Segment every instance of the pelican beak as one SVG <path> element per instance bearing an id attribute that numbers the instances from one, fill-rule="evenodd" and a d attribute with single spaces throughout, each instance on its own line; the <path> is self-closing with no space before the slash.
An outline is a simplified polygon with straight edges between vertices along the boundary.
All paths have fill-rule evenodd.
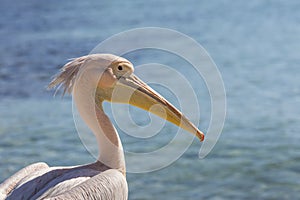
<path id="1" fill-rule="evenodd" d="M 145 110 L 150 112 L 172 123 L 193 134 L 197 136 L 201 142 L 204 140 L 204 134 L 189 120 L 185 116 L 163 97 L 156 92 L 150 87 L 145 83 L 133 74 L 128 77 L 121 77 L 117 83 L 114 89 L 111 100 L 112 102 L 127 103 Z"/>

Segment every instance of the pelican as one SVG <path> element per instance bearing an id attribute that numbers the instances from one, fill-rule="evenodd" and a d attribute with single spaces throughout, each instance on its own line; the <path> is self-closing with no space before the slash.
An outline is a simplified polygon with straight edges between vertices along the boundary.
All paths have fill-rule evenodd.
<path id="1" fill-rule="evenodd" d="M 133 64 L 124 58 L 110 54 L 92 54 L 73 59 L 62 67 L 60 71 L 49 84 L 49 88 L 55 88 L 59 89 L 60 85 L 64 89 L 63 93 L 71 93 L 73 99 L 81 117 L 95 136 L 98 144 L 99 155 L 97 159 L 94 163 L 77 166 L 65 167 L 50 167 L 44 162 L 32 164 L 22 169 L 3 182 L 0 186 L 0 199 L 83 199 L 111 199 L 122 200 L 128 198 L 128 187 L 126 179 L 126 172 L 123 148 L 118 134 L 110 120 L 103 110 L 102 104 L 104 101 L 130 104 L 153 113 L 197 136 L 202 142 L 204 138 L 204 134 L 195 126 L 178 110 L 164 98 L 143 82 L 134 74 Z M 153 106 L 158 104 L 162 109 L 153 109 Z"/>

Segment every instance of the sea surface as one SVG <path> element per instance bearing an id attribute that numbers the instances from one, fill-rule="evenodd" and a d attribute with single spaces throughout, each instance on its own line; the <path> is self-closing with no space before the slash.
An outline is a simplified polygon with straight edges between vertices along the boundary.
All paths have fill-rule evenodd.
<path id="1" fill-rule="evenodd" d="M 195 140 L 180 158 L 165 168 L 148 173 L 128 173 L 129 199 L 292 199 L 299 199 L 300 195 L 300 66 L 300 2 L 296 0 L 273 0 L 234 1 L 230 0 L 195 1 L 95 1 L 61 1 L 19 0 L 13 1 L 1 0 L 0 13 L 0 151 L 0 182 L 28 164 L 43 161 L 53 166 L 77 165 L 95 161 L 94 156 L 90 154 L 82 143 L 75 127 L 72 114 L 72 97 L 53 97 L 54 91 L 47 91 L 46 87 L 52 77 L 69 59 L 87 54 L 100 42 L 113 35 L 133 28 L 152 27 L 162 27 L 177 30 L 193 38 L 205 48 L 215 62 L 223 78 L 227 97 L 227 115 L 221 137 L 212 152 L 204 159 L 199 159 L 198 154 L 201 143 Z M 174 56 L 160 51 L 146 50 L 134 52 L 124 56 L 135 64 L 154 62 L 168 65 L 186 74 L 200 101 L 201 119 L 199 128 L 205 132 L 208 128 L 210 117 L 210 100 L 208 91 L 203 80 L 191 77 L 192 71 L 186 62 L 172 60 Z M 176 127 L 167 122 L 161 132 L 152 139 L 133 140 L 118 128 L 125 149 L 137 152 L 147 152 L 168 143 Z M 149 114 L 132 108 L 132 118 L 138 124 L 145 126 L 149 123 Z M 151 85 L 176 106 L 181 103 L 167 88 Z M 112 117 L 110 109 L 107 108 L 108 115 Z"/>

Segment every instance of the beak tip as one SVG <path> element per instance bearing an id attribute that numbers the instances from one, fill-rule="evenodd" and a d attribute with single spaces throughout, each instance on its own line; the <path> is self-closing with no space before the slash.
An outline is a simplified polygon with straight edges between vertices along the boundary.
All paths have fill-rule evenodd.
<path id="1" fill-rule="evenodd" d="M 205 136 L 201 131 L 198 131 L 197 134 L 197 136 L 201 142 L 204 140 Z"/>

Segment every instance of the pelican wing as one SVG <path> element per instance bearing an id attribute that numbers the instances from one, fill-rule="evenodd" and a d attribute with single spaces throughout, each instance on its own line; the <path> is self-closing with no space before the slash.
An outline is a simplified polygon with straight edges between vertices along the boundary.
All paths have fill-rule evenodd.
<path id="1" fill-rule="evenodd" d="M 0 199 L 5 199 L 20 183 L 23 179 L 29 176 L 33 173 L 35 173 L 49 168 L 49 167 L 46 163 L 40 162 L 39 163 L 35 163 L 28 166 L 20 170 L 13 175 L 9 178 L 5 180 L 1 185 L 0 183 Z"/>
<path id="2" fill-rule="evenodd" d="M 128 188 L 125 176 L 118 170 L 114 169 L 107 169 L 107 166 L 97 163 L 74 167 L 49 167 L 44 163 L 37 163 L 29 166 L 21 170 L 0 185 L 0 199 L 25 199 L 23 200 L 30 199 L 113 199 L 120 200 L 127 199 L 128 193 Z M 99 169 L 101 169 L 101 171 L 95 169 L 95 165 Z"/>
<path id="3" fill-rule="evenodd" d="M 123 174 L 119 171 L 115 169 L 109 169 L 81 183 L 67 191 L 65 191 L 60 194 L 56 196 L 46 196 L 45 199 L 50 200 L 66 200 L 70 199 L 85 200 L 93 199 L 106 200 L 127 200 L 128 196 L 128 188 L 126 180 Z M 76 184 L 77 180 L 73 180 L 67 183 L 70 184 Z"/>

